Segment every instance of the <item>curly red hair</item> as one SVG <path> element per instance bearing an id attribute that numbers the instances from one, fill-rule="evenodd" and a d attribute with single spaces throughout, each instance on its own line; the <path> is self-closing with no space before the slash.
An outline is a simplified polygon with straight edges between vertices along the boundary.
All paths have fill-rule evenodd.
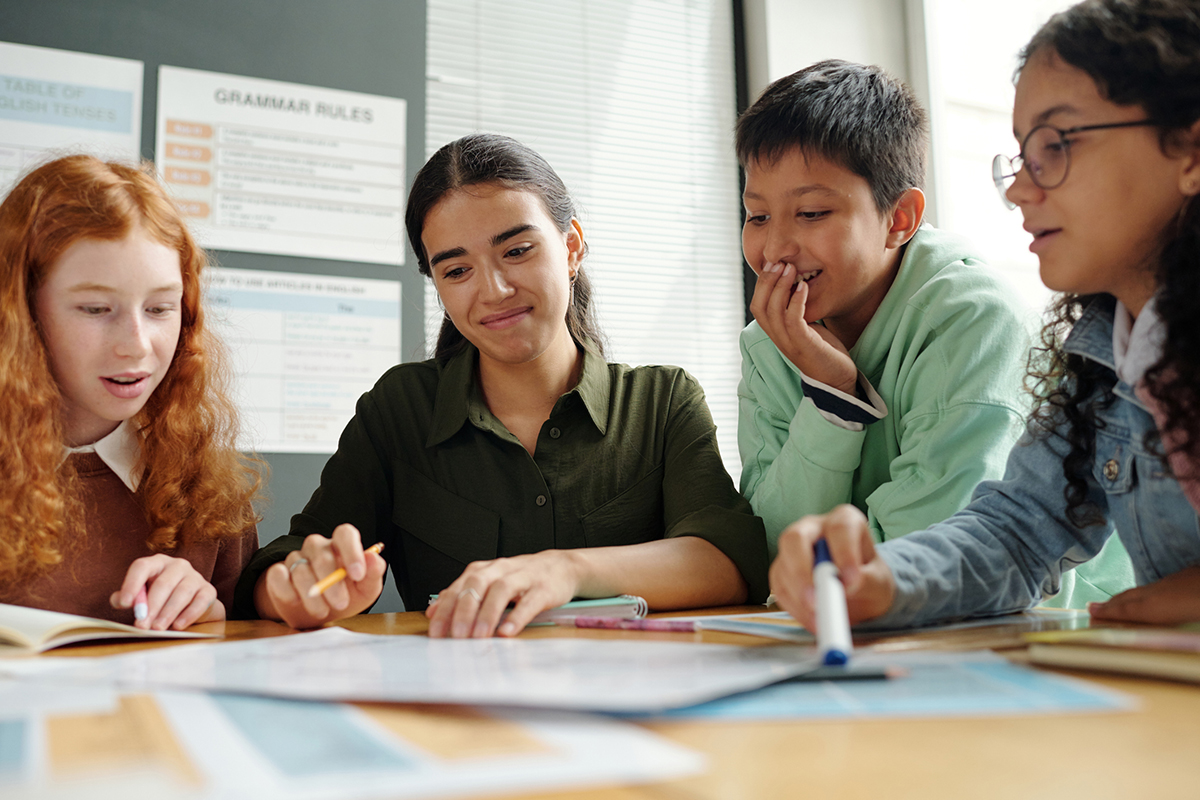
<path id="1" fill-rule="evenodd" d="M 5 472 L 0 493 L 0 583 L 60 562 L 60 544 L 72 514 L 72 474 L 63 453 L 61 398 L 36 321 L 34 296 L 57 259 L 74 243 L 83 239 L 121 240 L 135 228 L 179 253 L 183 289 L 180 337 L 169 371 L 133 421 L 142 434 L 144 475 L 137 494 L 152 529 L 147 545 L 156 551 L 169 551 L 185 541 L 239 536 L 259 521 L 251 503 L 262 483 L 262 462 L 242 456 L 236 449 L 237 412 L 229 397 L 223 346 L 206 328 L 201 300 L 201 274 L 207 263 L 204 252 L 194 241 L 176 207 L 153 176 L 153 164 L 137 167 L 81 155 L 57 159 L 27 174 L 0 205 L 0 375 L 0 467 Z"/>

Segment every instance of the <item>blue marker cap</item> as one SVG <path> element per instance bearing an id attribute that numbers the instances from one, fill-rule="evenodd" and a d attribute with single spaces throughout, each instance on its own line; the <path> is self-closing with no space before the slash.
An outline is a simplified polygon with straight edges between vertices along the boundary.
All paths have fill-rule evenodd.
<path id="1" fill-rule="evenodd" d="M 847 654 L 840 650 L 834 650 L 832 649 L 825 652 L 822 664 L 828 666 L 843 666 L 847 664 L 849 660 Z"/>
<path id="2" fill-rule="evenodd" d="M 824 562 L 830 562 L 831 560 L 827 541 L 823 538 L 817 540 L 814 545 L 814 554 L 815 560 L 814 564 L 818 564 Z"/>

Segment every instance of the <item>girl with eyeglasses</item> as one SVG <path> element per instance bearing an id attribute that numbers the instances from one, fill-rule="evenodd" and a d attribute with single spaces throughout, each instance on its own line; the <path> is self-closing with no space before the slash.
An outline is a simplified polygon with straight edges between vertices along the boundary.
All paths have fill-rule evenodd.
<path id="1" fill-rule="evenodd" d="M 1021 210 L 1044 284 L 1060 293 L 1030 364 L 1036 401 L 1025 435 L 1011 453 L 1004 479 L 981 483 L 967 509 L 930 529 L 875 546 L 862 513 L 850 506 L 799 520 L 783 534 L 769 580 L 780 605 L 806 625 L 814 624 L 811 581 L 813 543 L 825 537 L 845 583 L 852 621 L 892 627 L 1022 610 L 1057 591 L 1061 574 L 1096 555 L 1110 535 L 1118 534 L 1132 558 L 1137 587 L 1089 608 L 1093 617 L 1169 624 L 1200 619 L 1200 209 L 1200 6 L 1195 0 L 1089 0 L 1051 18 L 1021 52 L 1013 116 L 1020 155 L 996 158 L 993 172 L 1005 203 Z"/>

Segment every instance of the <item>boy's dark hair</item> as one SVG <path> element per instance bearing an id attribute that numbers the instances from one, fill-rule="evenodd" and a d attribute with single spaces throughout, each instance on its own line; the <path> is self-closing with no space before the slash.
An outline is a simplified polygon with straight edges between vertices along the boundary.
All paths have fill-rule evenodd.
<path id="1" fill-rule="evenodd" d="M 910 187 L 924 188 L 928 117 L 908 87 L 877 67 L 826 59 L 772 83 L 749 109 L 740 116 L 736 128 L 736 154 L 744 167 L 753 161 L 772 162 L 797 147 L 807 156 L 817 156 L 844 167 L 868 181 L 876 207 L 884 214 Z"/>

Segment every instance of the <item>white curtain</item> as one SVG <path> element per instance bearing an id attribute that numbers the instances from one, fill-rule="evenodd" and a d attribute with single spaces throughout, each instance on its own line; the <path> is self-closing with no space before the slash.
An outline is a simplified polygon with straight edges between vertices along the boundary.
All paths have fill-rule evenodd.
<path id="1" fill-rule="evenodd" d="M 428 0 L 427 153 L 467 133 L 485 131 L 511 135 L 537 150 L 553 165 L 577 200 L 590 253 L 586 266 L 595 286 L 600 323 L 610 341 L 609 359 L 634 364 L 674 364 L 686 368 L 703 384 L 717 426 L 723 457 L 736 481 L 740 468 L 736 444 L 736 388 L 740 372 L 737 338 L 744 321 L 737 168 L 732 146 L 735 105 L 732 3 L 720 0 Z M 441 317 L 434 292 L 427 292 L 427 340 L 432 346 Z"/>

